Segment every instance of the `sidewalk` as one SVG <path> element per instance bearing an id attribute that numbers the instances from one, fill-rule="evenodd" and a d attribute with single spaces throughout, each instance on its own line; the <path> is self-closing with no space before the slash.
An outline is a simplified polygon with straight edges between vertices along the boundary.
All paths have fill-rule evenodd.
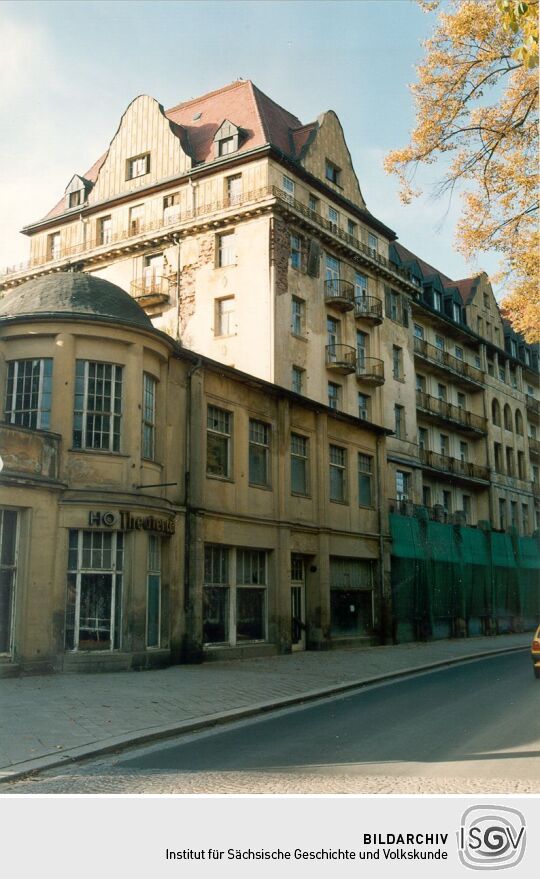
<path id="1" fill-rule="evenodd" d="M 429 643 L 305 653 L 230 662 L 212 662 L 196 666 L 177 666 L 162 670 L 97 674 L 65 674 L 0 680 L 0 781 L 81 758 L 117 749 L 131 743 L 139 743 L 345 690 L 366 683 L 482 655 L 529 647 L 532 633 Z"/>

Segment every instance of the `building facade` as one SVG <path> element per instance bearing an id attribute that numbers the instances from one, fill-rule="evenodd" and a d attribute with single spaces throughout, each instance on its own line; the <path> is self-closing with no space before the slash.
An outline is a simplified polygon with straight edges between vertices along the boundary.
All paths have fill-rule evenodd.
<path id="1" fill-rule="evenodd" d="M 190 583 L 204 583 L 205 545 L 228 547 L 207 564 L 234 581 L 239 568 L 238 553 L 250 542 L 278 559 L 277 542 L 284 540 L 278 567 L 283 597 L 289 588 L 292 568 L 325 600 L 308 601 L 297 634 L 304 644 L 326 645 L 338 632 L 331 618 L 331 582 L 366 583 L 365 574 L 344 571 L 334 557 L 376 560 L 379 601 L 373 603 L 373 632 L 390 632 L 389 517 L 415 517 L 419 511 L 437 524 L 509 531 L 525 538 L 537 532 L 540 497 L 538 420 L 540 411 L 537 346 L 528 346 L 504 324 L 486 276 L 454 281 L 397 242 L 396 234 L 367 209 L 338 117 L 331 110 L 306 126 L 249 82 L 240 81 L 166 111 L 152 98 L 140 95 L 127 108 L 107 150 L 85 174 L 74 174 L 54 209 L 22 231 L 30 238 L 30 260 L 0 276 L 6 318 L 22 284 L 50 282 L 71 273 L 118 285 L 138 307 L 166 351 L 196 352 L 206 365 L 190 373 L 188 400 L 201 373 L 210 385 L 219 375 L 208 361 L 222 363 L 227 386 L 215 391 L 215 435 L 225 442 L 227 425 L 246 422 L 247 452 L 230 439 L 229 454 L 248 456 L 250 447 L 273 457 L 272 492 L 262 485 L 253 493 L 243 469 L 240 482 L 221 476 L 207 484 L 203 464 L 191 467 L 202 447 L 188 439 L 210 429 L 200 421 L 185 433 L 187 485 L 167 474 L 178 465 L 161 455 L 157 469 L 133 456 L 130 467 L 141 474 L 136 485 L 176 481 L 156 494 L 164 503 L 177 504 L 186 543 L 174 551 L 179 559 L 195 539 L 198 549 L 189 549 L 183 607 L 174 649 L 197 655 L 210 631 L 225 633 L 224 622 L 205 627 L 201 600 L 190 606 Z M 293 418 L 290 401 L 281 412 L 279 399 L 293 401 L 306 425 L 296 436 L 296 467 L 307 444 L 323 468 L 351 483 L 340 502 L 317 490 L 311 500 L 288 490 L 274 439 L 280 425 Z M 227 600 L 216 583 L 205 593 L 216 614 L 228 616 L 228 649 L 242 652 L 234 615 L 245 594 L 231 585 Z M 336 525 L 346 542 L 356 533 L 360 556 L 350 549 L 318 548 L 283 523 L 306 522 L 306 535 Z M 264 641 L 287 650 L 291 637 L 290 607 L 268 621 Z M 240 410 L 259 381 L 263 399 L 275 401 L 262 419 L 246 418 Z M 247 510 L 274 531 L 272 549 L 253 533 L 244 532 Z M 173 375 L 180 369 L 178 355 L 161 355 Z M 190 491 L 205 514 L 186 513 Z M 362 637 L 350 619 L 340 636 Z M 185 428 L 171 416 L 170 438 Z M 160 376 L 159 387 L 171 405 L 167 382 Z M 354 439 L 363 428 L 376 444 Z M 249 374 L 244 390 L 232 375 Z M 371 484 L 370 504 L 358 500 Z"/>

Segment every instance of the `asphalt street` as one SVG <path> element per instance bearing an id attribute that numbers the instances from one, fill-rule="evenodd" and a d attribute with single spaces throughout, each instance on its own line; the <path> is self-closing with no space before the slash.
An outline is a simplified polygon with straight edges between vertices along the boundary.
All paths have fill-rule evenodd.
<path id="1" fill-rule="evenodd" d="M 237 723 L 60 770 L 52 770 L 41 777 L 3 785 L 2 793 L 380 793 L 540 792 L 540 682 L 534 679 L 528 654 L 522 652 L 475 661 L 381 685 L 369 686 L 347 695 Z"/>

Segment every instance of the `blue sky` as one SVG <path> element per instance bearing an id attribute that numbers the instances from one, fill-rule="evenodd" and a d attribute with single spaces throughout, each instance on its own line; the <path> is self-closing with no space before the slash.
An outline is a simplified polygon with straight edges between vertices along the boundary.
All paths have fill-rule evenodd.
<path id="1" fill-rule="evenodd" d="M 3 34 L 0 61 L 0 195 L 0 267 L 26 258 L 28 243 L 17 231 L 26 223 L 43 216 L 61 195 L 73 173 L 84 173 L 107 146 L 128 103 L 139 93 L 149 93 L 167 107 L 241 78 L 249 79 L 306 123 L 329 108 L 337 111 L 369 209 L 397 232 L 400 241 L 452 277 L 460 278 L 480 269 L 495 271 L 496 258 L 482 254 L 477 264 L 467 265 L 453 247 L 455 225 L 459 212 L 459 199 L 437 201 L 429 194 L 437 167 L 417 178 L 426 184 L 425 195 L 410 206 L 400 205 L 396 178 L 386 176 L 381 165 L 388 150 L 405 145 L 414 122 L 414 108 L 407 84 L 415 80 L 414 66 L 422 58 L 422 43 L 433 25 L 433 17 L 423 13 L 414 0 L 294 0 L 263 0 L 182 2 L 178 0 L 91 2 L 0 1 L 0 30 Z"/>

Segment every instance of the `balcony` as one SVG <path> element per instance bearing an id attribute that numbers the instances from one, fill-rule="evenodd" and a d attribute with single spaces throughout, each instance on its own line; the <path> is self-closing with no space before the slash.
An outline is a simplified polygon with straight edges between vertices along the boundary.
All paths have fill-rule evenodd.
<path id="1" fill-rule="evenodd" d="M 361 319 L 373 325 L 377 325 L 381 324 L 383 319 L 382 310 L 382 303 L 378 298 L 366 296 L 354 299 L 354 315 L 356 319 Z"/>
<path id="2" fill-rule="evenodd" d="M 0 423 L 0 455 L 3 462 L 3 468 L 0 475 L 0 481 L 4 478 L 12 478 L 42 482 L 58 481 L 60 446 L 60 435 L 53 433 L 5 423 Z"/>
<path id="3" fill-rule="evenodd" d="M 487 419 L 470 412 L 469 411 L 432 396 L 417 389 L 416 396 L 416 406 L 422 413 L 436 421 L 450 424 L 455 426 L 464 432 L 485 435 L 487 432 Z"/>
<path id="4" fill-rule="evenodd" d="M 430 450 L 419 448 L 419 457 L 422 464 L 425 468 L 434 470 L 450 479 L 459 481 L 464 480 L 479 480 L 489 482 L 489 468 L 475 464 L 448 456 L 439 454 Z"/>
<path id="5" fill-rule="evenodd" d="M 527 411 L 531 418 L 536 421 L 540 420 L 540 401 L 528 394 L 526 394 L 526 407 Z"/>
<path id="6" fill-rule="evenodd" d="M 150 275 L 139 278 L 131 282 L 130 290 L 130 294 L 147 313 L 152 316 L 162 312 L 170 300 L 169 292 L 170 278 L 161 277 L 161 276 Z"/>
<path id="7" fill-rule="evenodd" d="M 369 385 L 375 386 L 379 386 L 383 384 L 385 380 L 384 371 L 384 362 L 380 359 L 369 357 L 362 357 L 357 360 L 356 367 L 356 376 L 359 382 Z"/>
<path id="8" fill-rule="evenodd" d="M 354 287 L 352 283 L 343 279 L 334 278 L 325 280 L 324 285 L 324 293 L 325 303 L 343 312 L 351 310 L 355 307 L 354 298 Z"/>
<path id="9" fill-rule="evenodd" d="M 483 372 L 475 367 L 439 348 L 426 342 L 425 340 L 415 337 L 414 340 L 414 351 L 415 355 L 431 364 L 444 374 L 452 373 L 455 379 L 466 385 L 472 384 L 477 385 L 483 383 Z"/>
<path id="10" fill-rule="evenodd" d="M 356 368 L 356 350 L 351 346 L 340 344 L 326 345 L 326 368 L 343 375 L 354 373 Z"/>
<path id="11" fill-rule="evenodd" d="M 531 456 L 540 457 L 540 441 L 537 439 L 528 436 L 529 451 Z"/>

